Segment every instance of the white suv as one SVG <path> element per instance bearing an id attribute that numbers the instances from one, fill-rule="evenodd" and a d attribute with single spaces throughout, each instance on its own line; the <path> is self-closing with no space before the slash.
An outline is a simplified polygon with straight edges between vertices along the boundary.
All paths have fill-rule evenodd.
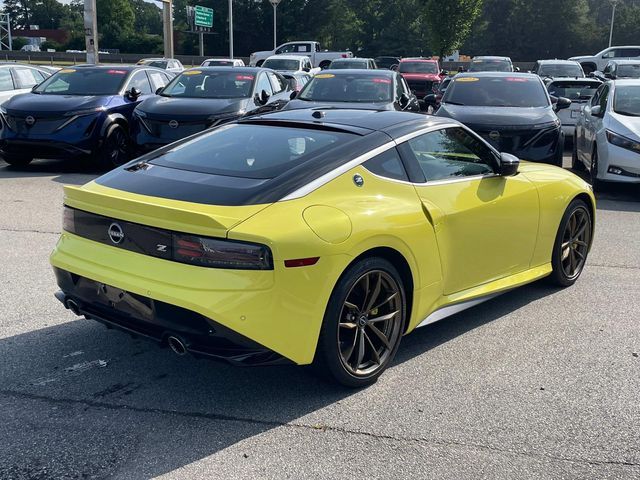
<path id="1" fill-rule="evenodd" d="M 578 61 L 581 64 L 585 73 L 588 74 L 597 71 L 603 71 L 609 61 L 613 59 L 635 59 L 640 58 L 640 46 L 613 46 L 615 47 L 610 47 L 592 56 L 582 56 L 572 57 L 568 60 Z"/>

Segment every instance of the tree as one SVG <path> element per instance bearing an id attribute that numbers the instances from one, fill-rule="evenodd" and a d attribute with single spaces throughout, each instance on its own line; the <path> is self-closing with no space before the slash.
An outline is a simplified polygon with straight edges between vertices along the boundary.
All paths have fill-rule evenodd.
<path id="1" fill-rule="evenodd" d="M 424 10 L 424 20 L 428 30 L 427 34 L 430 40 L 431 48 L 441 57 L 451 53 L 460 48 L 470 33 L 472 25 L 481 12 L 482 0 L 426 0 Z"/>

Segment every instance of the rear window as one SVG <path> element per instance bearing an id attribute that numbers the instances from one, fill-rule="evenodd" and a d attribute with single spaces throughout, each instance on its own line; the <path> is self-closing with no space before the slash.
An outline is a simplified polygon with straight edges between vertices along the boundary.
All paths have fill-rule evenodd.
<path id="1" fill-rule="evenodd" d="M 71 68 L 61 70 L 36 87 L 33 92 L 47 94 L 72 95 L 113 95 L 119 92 L 127 76 L 128 72 L 117 67 L 106 69 L 107 68 L 95 69 L 82 67 L 77 69 Z"/>
<path id="2" fill-rule="evenodd" d="M 509 61 L 502 59 L 480 59 L 472 61 L 468 71 L 472 72 L 489 71 L 505 72 L 509 72 L 513 71 L 512 65 Z"/>
<path id="3" fill-rule="evenodd" d="M 300 61 L 293 59 L 266 59 L 262 66 L 264 68 L 269 68 L 274 70 L 295 71 L 299 70 L 300 66 Z"/>
<path id="4" fill-rule="evenodd" d="M 207 72 L 203 70 L 188 70 L 175 78 L 168 84 L 162 92 L 162 96 L 186 98 L 216 98 L 220 99 L 229 98 L 245 98 L 250 96 L 255 78 L 254 73 L 240 73 L 237 71 Z"/>
<path id="5" fill-rule="evenodd" d="M 330 68 L 333 69 L 367 69 L 367 61 L 348 61 L 350 60 L 345 61 L 339 60 L 341 61 L 335 61 L 331 63 Z"/>
<path id="6" fill-rule="evenodd" d="M 335 102 L 375 103 L 380 102 L 390 102 L 393 96 L 393 80 L 389 76 L 353 75 L 322 73 L 313 77 L 298 96 L 300 100 Z"/>
<path id="7" fill-rule="evenodd" d="M 466 76 L 453 79 L 446 91 L 443 100 L 446 103 L 471 106 L 514 107 L 546 107 L 550 105 L 543 86 L 537 77 L 512 76 L 488 77 L 480 77 Z"/>
<path id="8" fill-rule="evenodd" d="M 166 61 L 149 61 L 151 62 L 146 62 L 145 61 L 146 65 L 162 69 L 166 69 L 168 65 L 168 62 Z"/>
<path id="9" fill-rule="evenodd" d="M 234 62 L 229 60 L 210 60 L 212 61 L 208 61 L 204 62 L 203 66 L 213 66 L 211 67 L 220 66 L 234 66 Z"/>
<path id="10" fill-rule="evenodd" d="M 618 65 L 616 75 L 617 77 L 634 78 L 640 78 L 640 64 L 625 64 L 623 65 Z"/>
<path id="11" fill-rule="evenodd" d="M 402 73 L 418 73 L 439 74 L 438 69 L 436 63 L 426 62 L 400 62 L 399 66 L 398 71 Z"/>
<path id="12" fill-rule="evenodd" d="M 177 146 L 151 161 L 150 163 L 183 170 L 236 177 L 256 179 L 271 179 L 322 153 L 326 152 L 339 143 L 350 139 L 354 136 L 348 133 L 323 131 L 249 124 L 234 124 L 219 128 L 193 140 Z"/>
<path id="13" fill-rule="evenodd" d="M 599 83 L 572 81 L 562 81 L 558 82 L 553 82 L 548 86 L 548 90 L 551 95 L 558 97 L 565 97 L 570 99 L 574 102 L 585 102 L 593 96 L 600 85 Z"/>
<path id="14" fill-rule="evenodd" d="M 541 76 L 556 77 L 584 77 L 584 73 L 582 69 L 579 65 L 573 64 L 542 64 L 539 68 L 537 73 Z"/>

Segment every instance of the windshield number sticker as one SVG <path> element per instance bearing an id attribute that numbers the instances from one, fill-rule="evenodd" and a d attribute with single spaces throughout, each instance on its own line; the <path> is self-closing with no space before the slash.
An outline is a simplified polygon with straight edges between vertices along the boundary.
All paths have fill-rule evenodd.
<path id="1" fill-rule="evenodd" d="M 329 78 L 333 78 L 336 76 L 333 74 L 319 74 L 314 77 L 316 78 L 322 79 Z"/>
<path id="2" fill-rule="evenodd" d="M 107 72 L 108 74 L 121 75 L 125 75 L 126 73 L 126 71 L 122 70 L 108 70 Z"/>
<path id="3" fill-rule="evenodd" d="M 73 73 L 77 71 L 74 69 L 63 69 L 62 71 L 61 69 L 59 73 Z"/>
<path id="4" fill-rule="evenodd" d="M 198 70 L 189 70 L 191 71 L 187 71 L 183 72 L 183 75 L 187 76 L 192 75 L 198 75 L 202 73 L 202 71 Z"/>
<path id="5" fill-rule="evenodd" d="M 236 80 L 241 81 L 253 81 L 255 77 L 250 75 L 237 75 L 236 78 Z"/>
<path id="6" fill-rule="evenodd" d="M 475 82 L 479 81 L 479 78 L 475 77 L 462 77 L 455 80 L 458 82 Z"/>

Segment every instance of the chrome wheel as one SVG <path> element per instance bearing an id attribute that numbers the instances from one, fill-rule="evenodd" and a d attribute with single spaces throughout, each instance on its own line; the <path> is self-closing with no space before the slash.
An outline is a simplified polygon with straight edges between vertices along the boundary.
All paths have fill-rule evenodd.
<path id="1" fill-rule="evenodd" d="M 563 234 L 561 248 L 561 263 L 563 272 L 569 281 L 579 276 L 585 264 L 589 248 L 591 237 L 591 221 L 589 212 L 583 207 L 579 207 L 572 212 L 567 223 Z"/>
<path id="2" fill-rule="evenodd" d="M 337 333 L 338 348 L 344 368 L 354 376 L 365 376 L 370 375 L 385 366 L 396 345 L 401 334 L 403 311 L 401 289 L 392 276 L 381 270 L 372 270 L 364 274 L 354 282 L 342 306 Z"/>

